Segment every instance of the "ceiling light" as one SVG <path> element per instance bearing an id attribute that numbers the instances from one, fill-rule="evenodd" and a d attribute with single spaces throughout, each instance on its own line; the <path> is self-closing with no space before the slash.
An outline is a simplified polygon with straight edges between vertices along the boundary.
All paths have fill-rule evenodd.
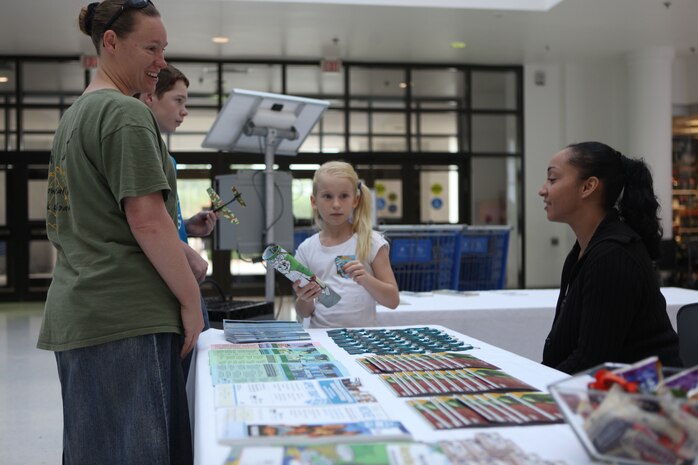
<path id="1" fill-rule="evenodd" d="M 462 49 L 466 48 L 466 43 L 462 41 L 454 41 L 450 43 L 450 47 L 454 49 Z"/>
<path id="2" fill-rule="evenodd" d="M 228 43 L 230 39 L 228 37 L 222 36 L 214 36 L 212 39 L 213 42 L 217 44 L 223 44 Z"/>
<path id="3" fill-rule="evenodd" d="M 401 82 L 400 84 L 399 82 L 399 87 L 402 89 L 404 89 L 408 87 L 407 83 L 405 82 Z"/>
<path id="4" fill-rule="evenodd" d="M 9 78 L 5 76 L 0 76 L 0 83 L 7 83 L 9 80 Z"/>

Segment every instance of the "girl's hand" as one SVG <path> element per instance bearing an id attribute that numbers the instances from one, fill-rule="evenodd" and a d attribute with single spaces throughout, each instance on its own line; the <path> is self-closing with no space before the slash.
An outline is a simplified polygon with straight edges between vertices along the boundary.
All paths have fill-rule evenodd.
<path id="1" fill-rule="evenodd" d="M 343 271 L 353 280 L 359 284 L 363 286 L 365 281 L 369 275 L 364 266 L 360 261 L 355 260 L 353 261 L 347 262 L 343 268 Z"/>
<path id="2" fill-rule="evenodd" d="M 314 302 L 320 295 L 322 290 L 319 285 L 315 282 L 310 282 L 305 285 L 306 286 L 300 287 L 301 282 L 302 281 L 298 280 L 293 283 L 292 287 L 297 296 L 299 300 L 306 302 Z"/>

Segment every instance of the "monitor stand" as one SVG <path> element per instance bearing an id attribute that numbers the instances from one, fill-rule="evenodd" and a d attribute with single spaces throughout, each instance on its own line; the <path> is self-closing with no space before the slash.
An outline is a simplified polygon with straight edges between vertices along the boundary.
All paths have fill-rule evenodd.
<path id="1" fill-rule="evenodd" d="M 295 129 L 285 130 L 255 126 L 250 120 L 243 129 L 246 136 L 254 135 L 263 136 L 265 143 L 265 241 L 267 245 L 274 243 L 274 230 L 273 226 L 275 210 L 274 209 L 274 160 L 276 148 L 283 139 L 294 140 L 298 138 L 298 133 Z M 268 266 L 266 269 L 265 288 L 265 301 L 273 303 L 275 291 L 275 271 L 273 267 Z"/>

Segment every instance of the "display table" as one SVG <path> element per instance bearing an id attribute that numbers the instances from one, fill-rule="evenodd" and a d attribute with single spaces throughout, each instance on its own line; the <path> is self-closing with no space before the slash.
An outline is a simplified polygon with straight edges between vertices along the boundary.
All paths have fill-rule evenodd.
<path id="1" fill-rule="evenodd" d="M 536 453 L 546 459 L 564 459 L 568 465 L 591 464 L 590 460 L 569 426 L 565 424 L 537 426 L 470 428 L 445 431 L 436 431 L 405 404 L 406 400 L 395 397 L 376 375 L 371 375 L 354 361 L 358 356 L 349 355 L 332 341 L 323 329 L 309 329 L 312 339 L 321 344 L 345 367 L 351 376 L 358 376 L 367 390 L 375 396 L 383 408 L 406 426 L 415 440 L 424 441 L 470 438 L 477 432 L 488 431 L 499 433 L 502 437 L 511 439 L 527 452 Z M 187 389 L 193 408 L 193 433 L 196 465 L 223 465 L 231 447 L 218 444 L 216 438 L 212 379 L 209 368 L 208 351 L 211 344 L 225 343 L 222 330 L 211 329 L 201 334 L 192 368 L 195 378 Z M 507 373 L 526 382 L 539 389 L 545 390 L 549 384 L 568 376 L 567 375 L 491 345 L 439 326 L 431 325 L 478 347 L 466 352 L 498 366 Z"/>
<path id="2" fill-rule="evenodd" d="M 413 293 L 401 292 L 400 297 L 400 305 L 394 311 L 382 306 L 377 306 L 377 321 L 380 326 L 437 324 L 474 337 L 535 361 L 541 361 L 544 342 L 552 325 L 559 289 L 539 289 L 535 290 L 512 290 L 480 291 L 461 293 Z M 661 289 L 667 303 L 667 311 L 675 330 L 677 311 L 685 304 L 698 302 L 698 291 L 672 287 L 666 287 Z"/>

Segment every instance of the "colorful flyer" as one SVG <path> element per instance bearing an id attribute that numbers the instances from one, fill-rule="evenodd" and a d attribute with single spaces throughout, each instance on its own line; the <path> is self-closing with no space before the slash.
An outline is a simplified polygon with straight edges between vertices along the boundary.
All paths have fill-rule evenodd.
<path id="1" fill-rule="evenodd" d="M 283 443 L 310 443 L 360 441 L 403 440 L 412 437 L 401 422 L 390 419 L 388 413 L 377 403 L 290 407 L 237 407 L 216 409 L 216 427 L 218 442 L 232 444 L 242 443 L 251 444 L 257 442 L 264 444 Z"/>
<path id="2" fill-rule="evenodd" d="M 501 393 L 446 396 L 437 396 L 407 401 L 409 405 L 414 408 L 428 422 L 436 429 L 448 429 L 472 427 L 515 425 L 523 426 L 540 424 L 561 423 L 564 419 L 555 402 L 549 394 L 541 392 L 519 392 L 517 393 Z"/>
<path id="3" fill-rule="evenodd" d="M 337 272 L 341 277 L 348 279 L 352 278 L 344 272 L 343 268 L 348 262 L 356 260 L 355 255 L 343 255 L 341 256 L 336 256 L 335 261 Z"/>
<path id="4" fill-rule="evenodd" d="M 249 383 L 221 384 L 215 386 L 215 394 L 214 399 L 216 407 L 253 406 L 275 407 L 353 404 L 360 403 L 377 402 L 376 398 L 370 393 L 364 389 L 359 378 L 337 378 L 315 380 Z"/>
<path id="5" fill-rule="evenodd" d="M 281 273 L 293 282 L 300 281 L 301 287 L 313 281 L 319 285 L 322 291 L 318 299 L 319 302 L 326 307 L 330 307 L 341 301 L 341 296 L 334 291 L 306 267 L 295 259 L 295 257 L 278 245 L 270 245 L 265 250 L 263 254 L 263 259 L 275 269 Z"/>
<path id="6" fill-rule="evenodd" d="M 328 362 L 324 363 L 299 363 L 277 364 L 210 364 L 213 386 L 220 384 L 279 381 L 288 381 L 347 377 L 347 370 L 338 362 Z"/>

